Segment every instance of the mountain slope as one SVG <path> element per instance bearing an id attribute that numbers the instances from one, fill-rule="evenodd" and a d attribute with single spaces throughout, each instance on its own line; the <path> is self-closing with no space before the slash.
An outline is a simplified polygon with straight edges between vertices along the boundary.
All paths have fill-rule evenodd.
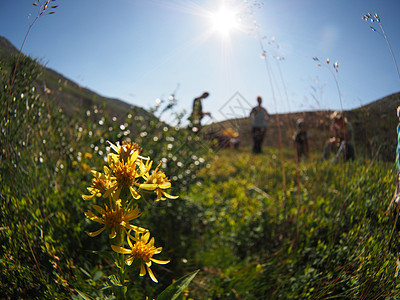
<path id="1" fill-rule="evenodd" d="M 137 112 L 143 116 L 150 118 L 155 117 L 150 113 L 142 108 L 131 105 L 118 99 L 104 97 L 86 88 L 82 87 L 55 71 L 44 66 L 41 66 L 42 70 L 42 81 L 37 83 L 38 88 L 46 92 L 47 97 L 57 106 L 63 109 L 67 115 L 71 116 L 79 111 L 90 109 L 95 105 L 100 108 L 104 106 L 105 113 L 110 117 L 116 117 L 119 119 L 123 119 L 131 108 L 135 107 Z M 19 50 L 14 46 L 5 38 L 0 35 L 0 61 L 7 62 L 18 55 Z"/>

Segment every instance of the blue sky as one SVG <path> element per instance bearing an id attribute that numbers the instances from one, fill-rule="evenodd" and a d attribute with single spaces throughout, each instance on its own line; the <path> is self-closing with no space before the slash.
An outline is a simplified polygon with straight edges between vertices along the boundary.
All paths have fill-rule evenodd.
<path id="1" fill-rule="evenodd" d="M 192 99 L 206 91 L 210 91 L 210 97 L 204 101 L 203 107 L 213 115 L 204 122 L 220 121 L 228 117 L 243 117 L 256 102 L 257 95 L 262 95 L 264 105 L 270 113 L 326 109 L 354 109 L 400 90 L 400 80 L 385 40 L 381 35 L 369 29 L 369 25 L 377 25 L 362 20 L 362 16 L 369 12 L 378 13 L 397 59 L 400 64 L 400 23 L 398 16 L 400 0 L 314 0 L 242 1 L 236 0 L 214 1 L 114 0 L 57 0 L 51 3 L 59 5 L 55 10 L 55 14 L 41 17 L 31 30 L 23 50 L 24 53 L 40 59 L 48 66 L 72 80 L 104 96 L 116 98 L 147 109 L 154 106 L 157 98 L 166 98 L 175 91 L 178 102 L 177 111 L 191 111 Z M 29 13 L 31 21 L 37 14 L 37 7 L 32 6 L 32 0 L 0 0 L 0 34 L 10 40 L 16 47 L 20 47 L 29 25 Z M 222 35 L 218 30 L 214 30 L 209 16 L 218 12 L 222 5 L 235 10 L 237 17 L 241 19 L 240 28 L 232 29 L 229 35 Z M 312 57 L 317 57 L 324 63 L 319 68 Z M 337 61 L 339 65 L 338 73 L 333 70 L 332 63 Z M 324 62 L 327 58 L 331 59 L 329 66 Z M 267 57 L 262 58 L 264 49 Z"/>

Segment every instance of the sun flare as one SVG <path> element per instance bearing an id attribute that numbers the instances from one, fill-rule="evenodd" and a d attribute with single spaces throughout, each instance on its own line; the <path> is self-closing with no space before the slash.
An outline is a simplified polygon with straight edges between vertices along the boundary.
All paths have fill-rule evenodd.
<path id="1" fill-rule="evenodd" d="M 212 27 L 213 31 L 215 31 L 219 33 L 223 36 L 229 36 L 229 35 L 232 31 L 233 30 L 238 28 L 239 26 L 239 19 L 235 10 L 231 8 L 224 6 L 223 6 L 216 12 L 211 14 L 210 19 L 211 19 Z"/>

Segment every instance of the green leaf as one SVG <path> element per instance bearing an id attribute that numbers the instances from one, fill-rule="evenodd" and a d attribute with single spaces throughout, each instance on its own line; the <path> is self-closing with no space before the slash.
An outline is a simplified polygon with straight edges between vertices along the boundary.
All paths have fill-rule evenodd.
<path id="1" fill-rule="evenodd" d="M 105 290 L 111 288 L 112 286 L 107 283 L 109 282 L 105 282 L 103 288 L 102 286 L 101 290 Z"/>
<path id="2" fill-rule="evenodd" d="M 97 271 L 93 276 L 93 280 L 96 281 L 100 279 L 102 276 L 103 278 L 104 273 L 100 271 Z"/>
<path id="3" fill-rule="evenodd" d="M 79 295 L 80 296 L 85 300 L 92 300 L 92 298 L 86 294 L 76 289 L 76 290 Z"/>
<path id="4" fill-rule="evenodd" d="M 193 272 L 182 277 L 175 282 L 170 285 L 158 296 L 156 300 L 172 300 L 177 299 L 177 298 L 182 292 L 190 283 L 192 281 L 199 271 L 200 270 L 197 270 Z"/>
<path id="5" fill-rule="evenodd" d="M 119 282 L 121 281 L 114 275 L 109 276 L 108 278 L 110 281 L 114 286 L 118 286 L 120 287 L 123 285 Z"/>
<path id="6" fill-rule="evenodd" d="M 90 273 L 81 267 L 80 266 L 80 270 L 88 277 L 91 278 L 92 277 Z"/>

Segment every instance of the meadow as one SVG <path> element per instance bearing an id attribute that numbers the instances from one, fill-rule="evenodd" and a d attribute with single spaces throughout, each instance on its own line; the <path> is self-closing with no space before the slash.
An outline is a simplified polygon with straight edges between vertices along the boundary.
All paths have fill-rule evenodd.
<path id="1" fill-rule="evenodd" d="M 297 161 L 294 148 L 275 142 L 281 136 L 269 135 L 262 154 L 254 155 L 248 143 L 236 149 L 221 149 L 215 140 L 196 135 L 183 125 L 184 113 L 175 111 L 176 101 L 164 100 L 147 114 L 135 106 L 123 117 L 110 115 L 105 104 L 97 102 L 86 108 L 67 113 L 50 96 L 55 92 L 47 88 L 42 66 L 33 58 L 18 55 L 0 59 L 0 124 L 1 129 L 0 142 L 0 294 L 2 299 L 299 299 L 397 299 L 400 292 L 399 274 L 400 228 L 395 211 L 386 212 L 395 191 L 396 169 L 394 160 L 382 159 L 382 149 L 360 144 L 355 161 L 320 160 L 322 148 L 313 147 L 308 158 Z M 175 127 L 159 121 L 164 114 L 175 115 Z"/>
<path id="2" fill-rule="evenodd" d="M 400 290 L 397 278 L 400 264 L 398 227 L 395 218 L 385 213 L 395 190 L 395 167 L 393 162 L 380 161 L 375 157 L 358 156 L 355 161 L 334 163 L 320 160 L 320 149 L 313 149 L 308 159 L 296 163 L 294 149 L 264 146 L 264 154 L 253 155 L 249 146 L 243 146 L 238 149 L 220 149 L 211 141 L 206 141 L 183 127 L 166 125 L 155 118 L 146 118 L 131 110 L 125 120 L 109 118 L 101 106 L 69 116 L 51 102 L 37 85 L 41 72 L 35 61 L 27 57 L 21 57 L 12 88 L 8 85 L 17 59 L 2 63 L 1 118 L 1 219 L 0 293 L 4 299 L 186 299 L 395 299 Z M 94 176 L 91 170 L 102 172 L 105 165 L 112 165 L 107 157 L 118 154 L 113 149 L 124 141 L 138 144 L 142 148 L 141 157 L 149 157 L 164 172 L 171 185 L 158 190 L 179 198 L 144 195 L 139 199 L 120 194 L 134 202 L 143 213 L 130 224 L 148 229 L 161 251 L 152 252 L 168 264 L 152 263 L 152 271 L 157 283 L 147 274 L 139 276 L 140 265 L 124 266 L 124 254 L 118 254 L 109 246 L 116 242 L 108 236 L 113 229 L 107 226 L 105 232 L 93 237 L 88 235 L 102 227 L 89 212 L 102 198 L 94 193 L 92 199 L 84 200 L 81 195 L 89 195 Z M 151 111 L 156 116 L 165 113 L 173 113 L 174 105 L 167 102 Z M 121 246 L 129 247 L 126 240 Z"/>

